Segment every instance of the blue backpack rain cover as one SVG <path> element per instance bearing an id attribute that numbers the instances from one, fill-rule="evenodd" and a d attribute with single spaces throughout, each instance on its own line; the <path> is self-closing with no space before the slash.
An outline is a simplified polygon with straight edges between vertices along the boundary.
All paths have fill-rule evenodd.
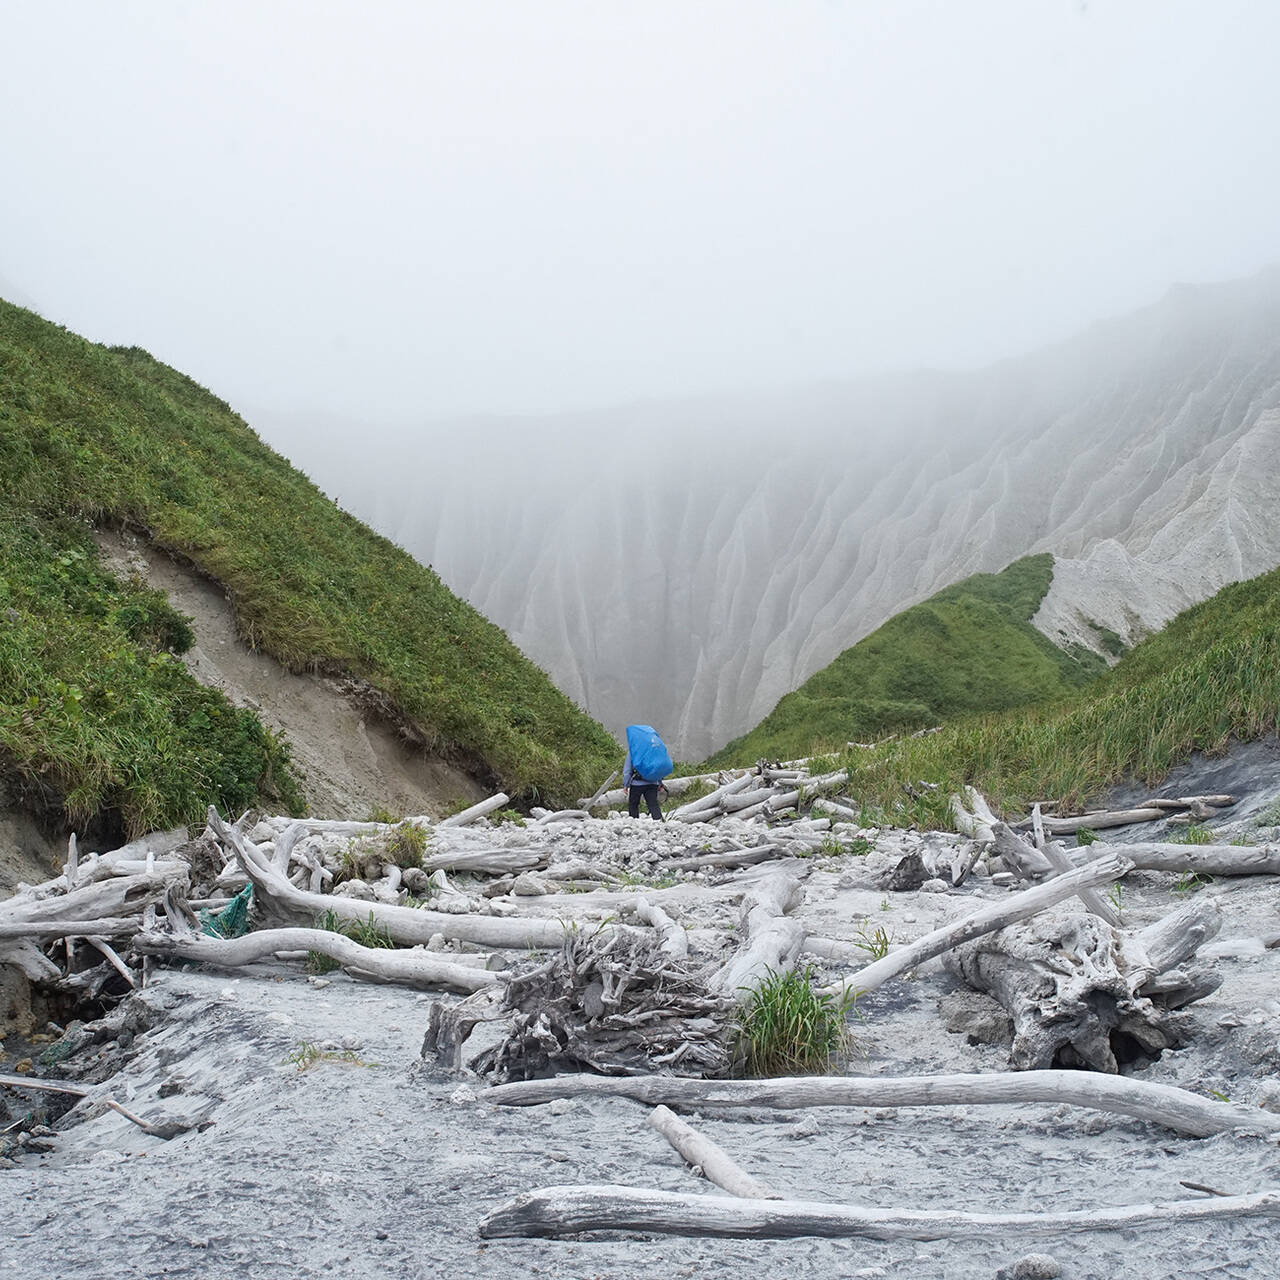
<path id="1" fill-rule="evenodd" d="M 648 725 L 631 725 L 626 728 L 627 747 L 630 755 L 633 772 L 649 783 L 658 783 L 673 772 L 674 765 L 667 748 L 655 730 Z"/>

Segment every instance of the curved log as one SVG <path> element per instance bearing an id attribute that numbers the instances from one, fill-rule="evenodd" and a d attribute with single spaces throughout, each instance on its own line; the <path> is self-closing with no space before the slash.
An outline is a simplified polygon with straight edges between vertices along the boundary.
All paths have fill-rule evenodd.
<path id="1" fill-rule="evenodd" d="M 1124 876 L 1133 867 L 1126 857 L 1115 851 L 1106 857 L 993 904 L 929 934 L 869 965 L 842 981 L 823 989 L 835 995 L 849 988 L 865 994 L 898 974 L 916 967 L 925 960 L 944 953 L 965 942 L 970 941 L 1036 914 L 1045 908 L 1075 895 L 1082 889 Z"/>
<path id="2" fill-rule="evenodd" d="M 271 905 L 280 915 L 299 917 L 309 922 L 331 911 L 339 918 L 362 923 L 372 917 L 397 944 L 410 945 L 428 942 L 433 935 L 491 946 L 514 948 L 539 947 L 558 948 L 565 938 L 565 927 L 559 920 L 506 918 L 494 916 L 452 914 L 309 892 L 298 888 L 272 867 L 265 857 L 240 832 L 224 823 L 213 808 L 209 810 L 209 823 L 216 835 L 233 849 L 254 885 L 258 905 Z"/>
<path id="3" fill-rule="evenodd" d="M 1029 1235 L 1117 1230 L 1155 1224 L 1245 1216 L 1280 1217 L 1280 1189 L 1248 1195 L 1046 1213 L 968 1213 L 945 1210 L 889 1210 L 806 1201 L 775 1201 L 674 1193 L 612 1185 L 556 1186 L 522 1194 L 492 1210 L 478 1225 L 481 1237 L 531 1236 L 556 1238 L 591 1231 L 640 1231 L 674 1235 L 768 1238 L 811 1236 L 925 1240 L 991 1236 L 1010 1230 Z"/>
<path id="4" fill-rule="evenodd" d="M 234 968 L 271 958 L 279 951 L 317 951 L 338 961 L 343 967 L 356 975 L 418 988 L 446 987 L 470 993 L 497 984 L 505 975 L 438 959 L 436 954 L 386 948 L 368 948 L 343 935 L 325 930 L 302 928 L 259 930 L 234 939 L 217 939 L 205 936 L 177 937 L 165 934 L 141 934 L 134 940 L 134 949 L 144 954 L 185 958 L 223 968 Z"/>
<path id="5" fill-rule="evenodd" d="M 710 978 L 708 987 L 742 1002 L 749 998 L 756 985 L 769 972 L 783 972 L 791 967 L 804 939 L 804 932 L 799 922 L 784 915 L 803 898 L 803 889 L 795 878 L 776 872 L 744 896 L 741 920 L 741 932 L 744 938 L 744 945 L 725 966 Z"/>
<path id="6" fill-rule="evenodd" d="M 1280 1116 L 1253 1107 L 1208 1099 L 1173 1086 L 1097 1073 L 1061 1070 L 885 1078 L 867 1077 L 803 1077 L 720 1081 L 659 1076 L 606 1077 L 582 1074 L 512 1083 L 491 1088 L 481 1096 L 491 1105 L 533 1105 L 569 1097 L 614 1095 L 654 1105 L 795 1108 L 815 1106 L 890 1107 L 960 1105 L 1065 1104 L 1134 1117 L 1197 1137 L 1232 1131 L 1266 1134 L 1280 1133 Z"/>

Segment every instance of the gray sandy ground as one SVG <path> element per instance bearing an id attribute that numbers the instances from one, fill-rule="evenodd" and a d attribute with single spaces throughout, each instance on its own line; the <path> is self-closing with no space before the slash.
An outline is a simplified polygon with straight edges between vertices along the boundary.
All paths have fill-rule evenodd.
<path id="1" fill-rule="evenodd" d="M 645 1124 L 646 1107 L 617 1099 L 508 1110 L 452 1100 L 460 1081 L 418 1058 L 428 996 L 335 978 L 325 986 L 280 968 L 240 978 L 176 969 L 157 973 L 144 998 L 161 1014 L 126 1070 L 98 1089 L 145 1115 L 211 1115 L 213 1127 L 162 1143 L 110 1112 L 60 1133 L 58 1150 L 0 1173 L 0 1209 L 11 1228 L 0 1247 L 0 1275 L 79 1279 L 106 1275 L 197 1277 L 474 1277 L 853 1276 L 988 1277 L 1031 1250 L 1055 1255 L 1066 1277 L 1262 1276 L 1280 1267 L 1280 1230 L 1264 1219 L 1076 1236 L 903 1243 L 805 1240 L 762 1242 L 630 1237 L 568 1241 L 480 1241 L 476 1225 L 489 1208 L 518 1191 L 554 1183 L 610 1182 L 714 1195 Z M 1197 1141 L 1146 1125 L 1064 1107 L 709 1113 L 692 1121 L 786 1196 L 889 1206 L 1006 1210 L 1064 1209 L 1184 1198 L 1183 1179 L 1242 1193 L 1280 1184 L 1280 1147 L 1259 1139 L 1223 1136 Z M 1225 989 L 1200 1006 L 1198 1043 L 1152 1066 L 1150 1076 L 1248 1101 L 1261 1074 L 1275 1071 L 1274 1040 L 1275 952 L 1228 959 Z M 943 1032 L 935 1002 L 950 980 L 926 974 L 869 1002 L 854 1071 L 999 1069 L 1003 1053 Z M 303 1071 L 291 1059 L 305 1042 L 332 1055 Z M 1275 912 L 1274 887 L 1258 911 Z"/>

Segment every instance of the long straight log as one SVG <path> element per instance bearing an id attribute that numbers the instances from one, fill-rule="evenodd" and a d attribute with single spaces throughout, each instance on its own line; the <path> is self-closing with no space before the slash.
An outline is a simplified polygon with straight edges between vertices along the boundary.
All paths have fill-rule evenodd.
<path id="1" fill-rule="evenodd" d="M 438 823 L 437 828 L 449 828 L 463 826 L 503 807 L 509 803 L 510 797 L 505 793 L 500 792 Z"/>
<path id="2" fill-rule="evenodd" d="M 706 816 L 719 808 L 726 799 L 743 791 L 754 781 L 754 775 L 747 773 L 721 786 L 706 796 L 678 808 L 668 815 L 670 820 L 685 822 L 695 822 L 704 820 Z"/>
<path id="3" fill-rule="evenodd" d="M 1104 858 L 1007 898 L 926 935 L 858 971 L 841 982 L 824 989 L 834 995 L 850 988 L 862 993 L 871 991 L 891 978 L 959 945 L 1036 914 L 1047 907 L 1077 894 L 1079 890 L 1123 877 L 1134 866 L 1125 856 L 1113 851 Z"/>
<path id="4" fill-rule="evenodd" d="M 272 958 L 278 952 L 317 952 L 329 956 L 354 973 L 384 981 L 420 988 L 446 987 L 470 993 L 500 982 L 501 974 L 438 959 L 434 954 L 384 948 L 369 948 L 332 931 L 302 928 L 282 928 L 256 931 L 234 939 L 217 939 L 205 936 L 178 937 L 164 934 L 144 934 L 135 939 L 135 949 L 145 954 L 179 957 L 223 968 L 235 968 Z"/>
<path id="5" fill-rule="evenodd" d="M 689 1165 L 699 1167 L 707 1180 L 740 1198 L 779 1200 L 780 1196 L 746 1172 L 717 1144 L 694 1129 L 665 1106 L 659 1104 L 648 1117 L 648 1125 L 662 1135 Z"/>
<path id="6" fill-rule="evenodd" d="M 94 935 L 102 937 L 117 936 L 137 931 L 140 926 L 140 917 L 126 918 L 108 917 L 92 920 L 23 921 L 11 922 L 0 921 L 0 939 L 29 937 L 51 940 L 67 937 L 79 937 Z"/>
<path id="7" fill-rule="evenodd" d="M 616 768 L 593 794 L 590 798 L 579 800 L 580 808 L 590 811 L 601 799 L 619 777 L 621 770 Z"/>
<path id="8" fill-rule="evenodd" d="M 614 1185 L 552 1186 L 518 1196 L 494 1208 L 478 1225 L 481 1237 L 531 1236 L 557 1238 L 592 1231 L 639 1231 L 673 1235 L 766 1238 L 811 1236 L 927 1240 L 969 1237 L 996 1237 L 1012 1231 L 1027 1236 L 1103 1231 L 1246 1216 L 1280 1217 L 1280 1189 L 1249 1195 L 1122 1206 L 1103 1206 L 1064 1212 L 965 1213 L 960 1211 L 879 1209 L 804 1201 L 774 1201 L 682 1194 Z"/>
<path id="9" fill-rule="evenodd" d="M 1140 870 L 1157 870 L 1178 873 L 1190 872 L 1217 876 L 1280 875 L 1280 845 L 1239 846 L 1227 845 L 1186 845 L 1173 843 L 1147 842 L 1113 846 L 1091 845 L 1083 852 L 1088 859 L 1113 850 L 1121 851 Z"/>
<path id="10" fill-rule="evenodd" d="M 60 1093 L 81 1098 L 88 1096 L 89 1090 L 81 1086 L 61 1081 L 48 1081 L 20 1075 L 0 1075 L 0 1087 Z"/>
<path id="11" fill-rule="evenodd" d="M 782 1109 L 809 1107 L 887 1107 L 1064 1104 L 1133 1117 L 1198 1138 L 1233 1131 L 1261 1134 L 1280 1133 L 1280 1116 L 1254 1107 L 1209 1099 L 1173 1086 L 1102 1073 L 1053 1069 L 973 1074 L 902 1077 L 803 1077 L 739 1080 L 708 1080 L 657 1075 L 616 1077 L 582 1074 L 518 1082 L 493 1087 L 481 1095 L 487 1105 L 536 1105 L 562 1098 L 609 1096 L 675 1107 L 768 1107 Z"/>
<path id="12" fill-rule="evenodd" d="M 664 864 L 666 870 L 692 870 L 731 867 L 745 867 L 783 856 L 785 851 L 780 844 L 768 844 L 747 849 L 727 851 L 723 853 L 710 854 L 675 860 Z"/>
<path id="13" fill-rule="evenodd" d="M 1164 819 L 1168 815 L 1164 809 L 1151 807 L 1115 811 L 1103 811 L 1065 818 L 1047 817 L 1043 819 L 1048 834 L 1068 834 L 1083 830 L 1100 830 Z"/>

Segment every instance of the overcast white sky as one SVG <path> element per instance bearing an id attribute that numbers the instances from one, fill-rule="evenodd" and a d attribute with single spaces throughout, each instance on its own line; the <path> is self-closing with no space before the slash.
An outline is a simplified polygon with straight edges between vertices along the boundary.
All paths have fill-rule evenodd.
<path id="1" fill-rule="evenodd" d="M 1280 5 L 1271 0 L 738 0 L 353 2 L 48 0 L 7 7 L 0 24 L 0 291 L 95 339 L 141 344 L 247 410 L 322 411 L 358 419 L 418 419 L 476 411 L 545 412 L 634 399 L 783 385 L 903 366 L 975 364 L 1024 350 L 1160 296 L 1171 282 L 1243 275 L 1280 258 Z"/>

